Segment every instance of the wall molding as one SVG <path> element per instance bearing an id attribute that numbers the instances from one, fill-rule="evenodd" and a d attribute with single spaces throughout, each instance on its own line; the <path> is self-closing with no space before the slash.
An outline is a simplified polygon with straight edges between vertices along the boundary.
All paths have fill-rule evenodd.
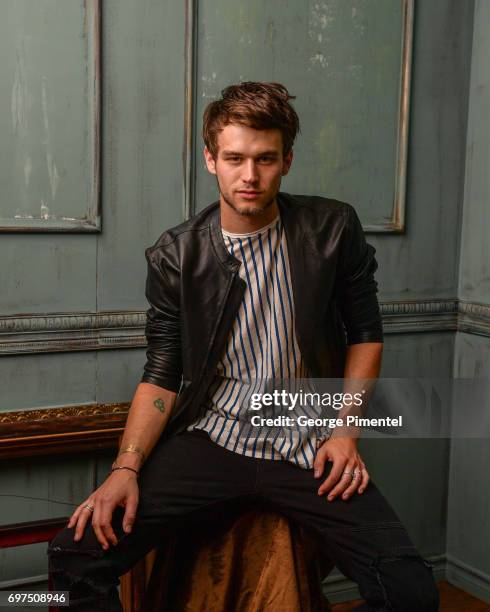
<path id="1" fill-rule="evenodd" d="M 490 337 L 490 305 L 486 304 L 472 302 L 464 300 L 459 300 L 458 307 L 458 331 Z"/>
<path id="2" fill-rule="evenodd" d="M 402 30 L 399 96 L 397 123 L 396 164 L 393 206 L 390 219 L 386 221 L 378 221 L 373 224 L 364 224 L 363 228 L 366 233 L 405 233 L 407 167 L 409 130 L 410 103 L 412 72 L 412 62 L 414 27 L 414 0 L 403 0 Z"/>
<path id="3" fill-rule="evenodd" d="M 84 87 L 87 98 L 85 106 L 88 112 L 87 123 L 88 128 L 80 135 L 80 139 L 88 139 L 87 151 L 83 154 L 89 156 L 88 167 L 91 175 L 90 184 L 87 188 L 88 199 L 76 212 L 68 208 L 60 210 L 58 214 L 47 211 L 43 214 L 41 206 L 41 215 L 30 208 L 20 214 L 11 213 L 10 217 L 0 217 L 0 232 L 33 233 L 101 233 L 102 215 L 100 187 L 101 183 L 101 88 L 101 51 L 102 45 L 101 32 L 102 4 L 101 0 L 86 0 L 82 4 L 83 13 L 80 25 L 80 37 L 87 40 L 83 50 L 84 65 L 83 70 L 85 77 Z M 62 132 L 64 126 L 55 124 L 55 128 Z M 63 204 L 58 198 L 56 209 Z M 50 201 L 48 199 L 49 207 L 54 208 Z M 56 38 L 56 32 L 51 32 L 52 36 Z M 46 114 L 45 122 L 49 121 Z M 36 158 L 34 165 L 39 163 Z M 55 115 L 53 109 L 53 120 Z"/>
<path id="4" fill-rule="evenodd" d="M 383 326 L 385 333 L 404 333 L 423 332 L 456 331 L 458 319 L 458 299 L 437 299 L 379 302 L 383 321 Z"/>
<path id="5" fill-rule="evenodd" d="M 25 314 L 0 316 L 0 355 L 11 355 L 41 353 L 103 350 L 108 349 L 143 348 L 146 346 L 145 330 L 146 311 L 108 311 L 93 313 L 67 313 Z M 451 298 L 449 299 L 399 300 L 380 302 L 385 334 L 402 333 L 456 331 L 490 337 L 490 305 Z"/>
<path id="6" fill-rule="evenodd" d="M 0 316 L 0 354 L 22 354 L 78 351 L 146 347 L 145 329 L 146 311 L 114 311 L 112 312 L 84 313 L 57 313 L 41 315 L 22 315 Z"/>
<path id="7" fill-rule="evenodd" d="M 184 120 L 184 135 L 183 158 L 184 173 L 183 188 L 183 218 L 187 219 L 195 214 L 195 165 L 193 152 L 195 145 L 196 99 L 195 101 L 196 91 L 197 41 L 197 22 L 198 0 L 185 0 L 185 55 Z"/>

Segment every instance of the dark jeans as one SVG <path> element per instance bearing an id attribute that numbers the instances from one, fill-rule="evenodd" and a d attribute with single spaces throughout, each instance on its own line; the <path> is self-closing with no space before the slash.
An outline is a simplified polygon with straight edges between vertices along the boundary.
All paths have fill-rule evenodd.
<path id="1" fill-rule="evenodd" d="M 318 496 L 317 489 L 332 467 L 328 461 L 322 479 L 315 479 L 312 472 L 284 461 L 250 458 L 225 449 L 215 443 L 202 431 L 182 433 L 157 444 L 141 470 L 140 479 L 140 498 L 136 520 L 131 533 L 126 535 L 121 528 L 122 508 L 115 511 L 112 524 L 119 542 L 105 551 L 98 542 L 89 521 L 81 541 L 73 542 L 74 528 L 65 528 L 52 540 L 48 550 L 51 576 L 55 590 L 70 590 L 70 609 L 89 612 L 109 612 L 122 610 L 117 590 L 120 577 L 157 544 L 158 530 L 174 526 L 180 521 L 208 514 L 214 505 L 238 498 L 261 501 L 301 524 L 323 544 L 340 571 L 357 584 L 366 602 L 358 610 L 393 610 L 419 612 L 438 611 L 438 593 L 432 573 L 432 566 L 420 556 L 396 514 L 372 481 L 362 495 L 355 494 L 346 501 L 338 498 L 328 503 L 325 496 Z"/>

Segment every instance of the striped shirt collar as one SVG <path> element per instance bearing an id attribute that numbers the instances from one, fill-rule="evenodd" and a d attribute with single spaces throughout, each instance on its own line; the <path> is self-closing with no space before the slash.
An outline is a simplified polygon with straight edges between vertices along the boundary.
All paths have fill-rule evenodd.
<path id="1" fill-rule="evenodd" d="M 239 233 L 229 232 L 222 228 L 221 229 L 224 236 L 231 238 L 244 238 L 253 237 L 259 234 L 263 233 L 269 229 L 279 224 L 280 220 L 280 215 L 278 214 L 270 223 L 252 232 L 246 233 Z"/>

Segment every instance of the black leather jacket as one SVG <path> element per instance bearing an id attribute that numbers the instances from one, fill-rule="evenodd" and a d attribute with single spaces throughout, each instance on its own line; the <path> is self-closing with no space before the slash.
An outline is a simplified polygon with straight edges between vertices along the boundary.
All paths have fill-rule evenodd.
<path id="1" fill-rule="evenodd" d="M 147 360 L 141 380 L 179 393 L 164 433 L 165 437 L 183 430 L 201 416 L 206 392 L 215 374 L 217 363 L 224 352 L 229 333 L 241 302 L 246 285 L 238 273 L 241 262 L 227 252 L 221 231 L 219 202 L 215 202 L 187 221 L 163 233 L 154 245 L 145 251 L 148 264 L 146 294 L 150 307 L 147 312 L 146 335 L 148 343 Z M 287 241 L 294 302 L 297 340 L 310 376 L 316 378 L 343 378 L 347 344 L 383 341 L 382 325 L 377 296 L 375 248 L 366 243 L 358 216 L 350 204 L 327 198 L 278 193 L 277 200 Z"/>

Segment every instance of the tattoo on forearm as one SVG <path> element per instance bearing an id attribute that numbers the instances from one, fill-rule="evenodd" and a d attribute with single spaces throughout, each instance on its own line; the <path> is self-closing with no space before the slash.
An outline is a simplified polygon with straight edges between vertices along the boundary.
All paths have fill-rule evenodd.
<path id="1" fill-rule="evenodd" d="M 165 409 L 165 405 L 163 399 L 159 398 L 158 398 L 153 402 L 156 408 L 162 413 L 164 413 Z"/>

